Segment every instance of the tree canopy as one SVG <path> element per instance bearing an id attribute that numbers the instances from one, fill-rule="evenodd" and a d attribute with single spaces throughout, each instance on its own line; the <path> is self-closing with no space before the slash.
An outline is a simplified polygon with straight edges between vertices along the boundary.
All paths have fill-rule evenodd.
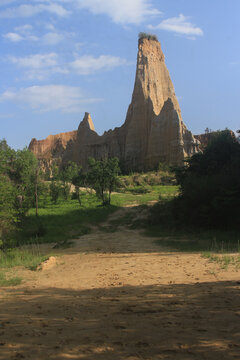
<path id="1" fill-rule="evenodd" d="M 111 194 L 117 182 L 117 178 L 120 172 L 119 164 L 119 160 L 116 158 L 112 158 L 101 160 L 96 160 L 90 157 L 89 162 L 88 182 L 93 188 L 96 192 L 97 196 L 101 199 L 103 205 L 110 204 L 111 200 Z"/>
<path id="2" fill-rule="evenodd" d="M 239 225 L 240 183 L 240 145 L 228 130 L 217 134 L 203 152 L 192 156 L 184 167 L 178 168 L 176 173 L 181 192 L 180 197 L 177 199 L 175 211 L 178 218 L 189 224 L 211 227 L 235 227 Z"/>
<path id="3" fill-rule="evenodd" d="M 11 230 L 15 227 L 17 223 L 20 223 L 28 210 L 34 203 L 35 195 L 35 190 L 36 172 L 38 165 L 37 159 L 35 157 L 28 149 L 19 150 L 15 151 L 8 146 L 5 140 L 1 140 L 0 143 L 0 239 L 4 239 Z"/>

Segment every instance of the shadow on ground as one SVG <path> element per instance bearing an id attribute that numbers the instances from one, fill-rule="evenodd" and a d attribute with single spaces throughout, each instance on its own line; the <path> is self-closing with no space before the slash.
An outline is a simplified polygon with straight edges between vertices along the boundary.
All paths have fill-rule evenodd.
<path id="1" fill-rule="evenodd" d="M 184 360 L 209 359 L 213 360 L 240 359 L 240 282 L 215 282 L 211 283 L 198 283 L 194 285 L 167 285 L 130 287 L 132 286 L 78 291 L 67 289 L 48 288 L 38 289 L 27 289 L 19 288 L 3 290 L 0 300 L 0 359 L 32 359 L 36 360 L 49 359 L 117 360 L 124 359 L 133 360 L 142 359 L 149 360 L 165 359 Z"/>

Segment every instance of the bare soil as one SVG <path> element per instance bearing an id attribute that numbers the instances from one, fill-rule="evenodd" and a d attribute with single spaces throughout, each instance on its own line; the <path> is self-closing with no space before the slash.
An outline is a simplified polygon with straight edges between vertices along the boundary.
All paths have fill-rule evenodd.
<path id="1" fill-rule="evenodd" d="M 236 268 L 229 266 L 227 270 L 221 269 L 217 263 L 211 263 L 200 254 L 178 253 L 171 252 L 155 243 L 154 239 L 144 236 L 140 231 L 121 226 L 116 233 L 108 233 L 95 229 L 93 233 L 75 240 L 73 247 L 63 251 L 56 261 L 52 259 L 36 272 L 21 270 L 24 281 L 20 286 L 0 289 L 0 359 L 65 360 L 69 359 L 100 360 L 155 360 L 166 359 L 179 360 L 240 359 L 240 273 Z M 134 209 L 126 208 L 112 215 L 111 220 L 126 214 L 132 215 Z"/>

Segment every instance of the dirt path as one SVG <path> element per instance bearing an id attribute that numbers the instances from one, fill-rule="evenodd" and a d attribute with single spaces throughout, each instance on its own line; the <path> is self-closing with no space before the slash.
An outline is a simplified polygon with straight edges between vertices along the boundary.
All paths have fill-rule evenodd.
<path id="1" fill-rule="evenodd" d="M 73 247 L 64 251 L 64 255 L 57 258 L 57 265 L 48 267 L 43 271 L 36 272 L 24 271 L 26 281 L 21 285 L 14 288 L 0 289 L 0 359 L 32 359 L 36 360 L 55 359 L 113 360 L 166 359 L 178 360 L 227 359 L 240 359 L 240 271 L 230 267 L 227 271 L 220 269 L 218 264 L 210 263 L 199 254 L 190 254 L 169 252 L 155 244 L 152 238 L 145 237 L 139 231 L 120 226 L 117 232 L 109 233 L 96 229 L 93 233 L 76 240 Z M 112 215 L 111 220 L 124 216 L 132 216 L 134 209 L 128 208 Z"/>

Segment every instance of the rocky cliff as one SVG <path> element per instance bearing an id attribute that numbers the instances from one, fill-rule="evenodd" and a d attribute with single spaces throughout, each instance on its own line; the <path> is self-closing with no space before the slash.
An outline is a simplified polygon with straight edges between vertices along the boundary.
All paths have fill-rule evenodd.
<path id="1" fill-rule="evenodd" d="M 86 169 L 89 156 L 99 159 L 116 156 L 120 159 L 126 171 L 137 171 L 151 169 L 157 166 L 159 162 L 171 164 L 181 164 L 185 157 L 189 157 L 198 151 L 199 141 L 194 138 L 183 122 L 179 105 L 169 73 L 165 64 L 164 54 L 158 41 L 145 38 L 139 39 L 139 45 L 135 83 L 131 103 L 128 110 L 125 122 L 121 127 L 107 132 L 100 136 L 96 133 L 90 116 L 87 112 L 77 131 L 51 136 L 44 140 L 39 141 L 33 139 L 28 148 L 40 159 L 47 159 L 60 158 L 63 163 L 70 160 L 79 163 Z"/>

